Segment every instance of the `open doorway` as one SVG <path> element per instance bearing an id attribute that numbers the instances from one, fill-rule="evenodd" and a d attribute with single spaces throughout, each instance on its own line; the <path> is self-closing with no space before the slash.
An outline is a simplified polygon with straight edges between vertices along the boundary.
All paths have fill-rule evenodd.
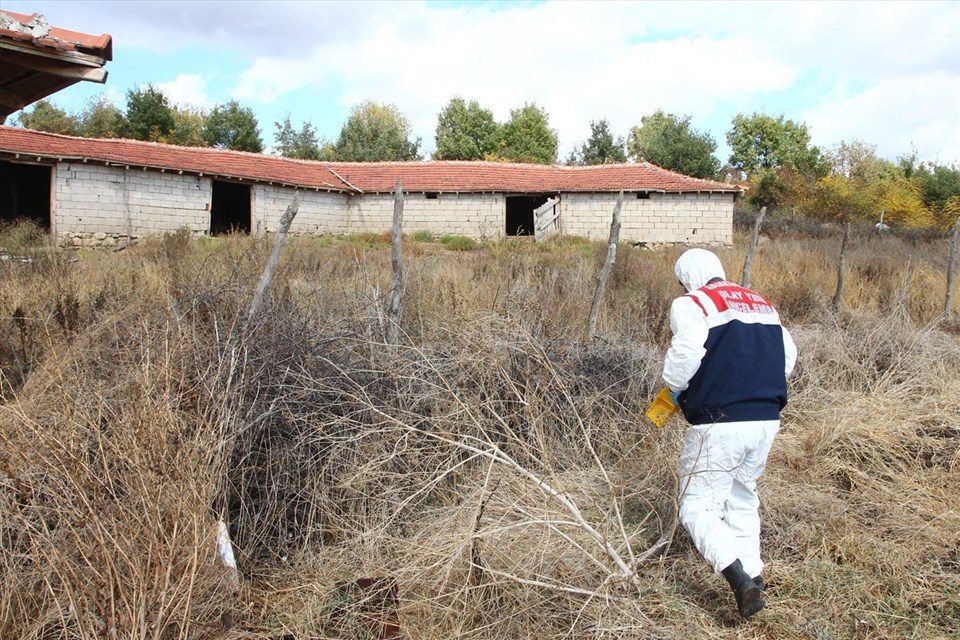
<path id="1" fill-rule="evenodd" d="M 0 160 L 0 222 L 5 223 L 20 219 L 31 220 L 49 233 L 51 226 L 51 166 L 5 162 Z"/>
<path id="2" fill-rule="evenodd" d="M 506 196 L 505 232 L 506 236 L 534 236 L 534 211 L 548 200 L 549 195 L 529 195 L 525 196 Z"/>
<path id="3" fill-rule="evenodd" d="M 251 190 L 250 185 L 217 181 L 213 181 L 210 226 L 210 235 L 214 236 L 232 233 L 240 233 L 249 234 L 251 227 Z"/>

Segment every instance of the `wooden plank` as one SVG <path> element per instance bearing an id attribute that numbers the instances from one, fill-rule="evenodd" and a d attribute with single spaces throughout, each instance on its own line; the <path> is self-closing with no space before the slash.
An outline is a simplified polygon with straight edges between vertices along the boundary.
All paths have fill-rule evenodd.
<path id="1" fill-rule="evenodd" d="M 588 321 L 587 337 L 592 340 L 595 335 L 597 321 L 604 294 L 606 282 L 615 262 L 621 224 L 621 210 L 623 199 L 623 191 L 620 191 L 612 217 L 608 246 L 608 254 L 598 279 L 598 283 Z"/>
<path id="2" fill-rule="evenodd" d="M 550 198 L 533 212 L 534 222 L 534 233 L 536 241 L 541 241 L 553 235 L 559 231 L 559 227 L 556 223 L 559 217 L 559 198 Z"/>
<path id="3" fill-rule="evenodd" d="M 101 83 L 105 82 L 108 74 L 106 70 L 100 67 L 78 66 L 70 62 L 41 59 L 32 59 L 25 56 L 10 60 L 4 60 L 4 64 L 10 64 L 60 77 Z"/>

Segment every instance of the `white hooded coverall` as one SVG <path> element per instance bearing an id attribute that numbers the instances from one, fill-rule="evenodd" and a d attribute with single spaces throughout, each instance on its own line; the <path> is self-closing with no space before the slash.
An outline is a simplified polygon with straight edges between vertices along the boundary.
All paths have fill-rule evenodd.
<path id="1" fill-rule="evenodd" d="M 779 316 L 771 304 L 756 293 L 725 280 L 724 268 L 714 253 L 701 249 L 690 249 L 676 263 L 676 275 L 688 293 L 672 302 L 669 320 L 673 336 L 664 364 L 663 378 L 670 390 L 679 393 L 679 406 L 691 425 L 686 432 L 679 467 L 679 517 L 697 548 L 718 575 L 738 558 L 749 576 L 761 575 L 759 500 L 756 489 L 779 425 L 779 412 L 786 403 L 786 380 L 795 365 L 797 349 L 788 331 L 780 325 Z"/>

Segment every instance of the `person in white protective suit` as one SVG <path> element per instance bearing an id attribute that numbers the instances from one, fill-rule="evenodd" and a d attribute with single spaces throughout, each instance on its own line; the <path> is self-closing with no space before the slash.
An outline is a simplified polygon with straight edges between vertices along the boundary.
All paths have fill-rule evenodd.
<path id="1" fill-rule="evenodd" d="M 758 293 L 727 281 L 719 257 L 704 249 L 689 249 L 678 259 L 674 272 L 687 293 L 672 302 L 670 313 L 672 340 L 665 358 L 663 376 L 672 397 L 689 423 L 679 463 L 679 518 L 703 558 L 731 585 L 740 615 L 747 619 L 764 608 L 761 573 L 759 500 L 756 487 L 780 424 L 779 415 L 787 402 L 787 380 L 796 362 L 797 350 L 789 332 L 782 327 L 776 309 Z"/>

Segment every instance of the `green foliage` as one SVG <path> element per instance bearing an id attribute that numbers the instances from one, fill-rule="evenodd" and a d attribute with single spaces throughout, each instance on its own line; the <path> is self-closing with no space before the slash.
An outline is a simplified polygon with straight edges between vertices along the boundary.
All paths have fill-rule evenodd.
<path id="1" fill-rule="evenodd" d="M 567 163 L 573 165 L 596 165 L 612 163 L 626 163 L 625 143 L 622 136 L 615 141 L 609 129 L 609 123 L 605 118 L 598 122 L 590 121 L 591 135 L 586 142 L 575 147 L 568 158 Z"/>
<path id="2" fill-rule="evenodd" d="M 440 238 L 440 243 L 446 248 L 453 251 L 472 251 L 478 248 L 478 244 L 476 241 L 469 237 L 461 235 L 445 235 Z"/>
<path id="3" fill-rule="evenodd" d="M 810 146 L 810 135 L 806 126 L 787 119 L 782 115 L 775 118 L 765 114 L 755 113 L 749 116 L 738 114 L 733 118 L 731 130 L 726 134 L 726 140 L 732 151 L 730 158 L 730 164 L 751 176 L 764 170 L 787 167 L 819 177 L 826 173 L 826 167 L 820 157 L 820 149 Z"/>
<path id="4" fill-rule="evenodd" d="M 30 111 L 21 111 L 16 120 L 19 125 L 28 129 L 66 135 L 77 135 L 79 127 L 76 118 L 46 100 L 40 100 L 34 104 Z"/>
<path id="5" fill-rule="evenodd" d="M 556 164 L 559 141 L 557 132 L 549 127 L 549 117 L 546 111 L 532 102 L 519 109 L 511 110 L 510 120 L 502 127 L 499 157 L 505 160 L 524 163 Z"/>
<path id="6" fill-rule="evenodd" d="M 943 211 L 950 199 L 960 197 L 960 167 L 944 165 L 933 163 L 924 163 L 917 168 L 916 175 L 920 182 L 922 191 L 923 202 L 935 211 Z"/>
<path id="7" fill-rule="evenodd" d="M 309 160 L 333 160 L 333 147 L 327 140 L 318 140 L 315 127 L 309 120 L 305 121 L 299 131 L 295 130 L 291 122 L 290 115 L 287 114 L 283 123 L 275 122 L 275 148 L 281 156 Z"/>
<path id="8" fill-rule="evenodd" d="M 174 126 L 169 135 L 159 139 L 158 141 L 184 146 L 192 146 L 197 147 L 208 146 L 202 135 L 206 116 L 203 111 L 198 108 L 176 106 L 171 109 L 174 119 Z"/>
<path id="9" fill-rule="evenodd" d="M 691 127 L 689 116 L 678 116 L 658 110 L 651 115 L 641 118 L 641 126 L 631 128 L 627 144 L 629 155 L 639 162 L 647 162 L 663 168 L 690 176 L 707 179 L 717 179 L 721 163 L 713 155 L 717 146 L 716 142 L 709 134 L 699 132 Z"/>
<path id="10" fill-rule="evenodd" d="M 746 198 L 747 203 L 756 208 L 762 207 L 777 208 L 789 204 L 791 194 L 791 180 L 787 169 L 779 171 L 768 168 L 753 176 Z M 803 192 L 803 186 L 800 191 Z"/>
<path id="11" fill-rule="evenodd" d="M 259 153 L 263 152 L 263 144 L 258 127 L 257 120 L 252 110 L 248 107 L 242 107 L 237 101 L 233 100 L 224 105 L 217 105 L 205 119 L 201 137 L 207 145 L 214 147 L 240 151 Z"/>
<path id="12" fill-rule="evenodd" d="M 407 118 L 403 116 L 395 106 L 368 101 L 351 109 L 351 114 L 344 126 L 334 147 L 335 160 L 349 162 L 406 161 L 422 159 L 419 153 L 420 141 L 419 137 L 415 142 L 410 142 L 411 127 Z"/>
<path id="13" fill-rule="evenodd" d="M 129 136 L 138 140 L 156 141 L 169 137 L 176 124 L 174 113 L 165 95 L 157 88 L 150 84 L 135 91 L 130 89 L 127 93 L 127 102 L 126 117 L 130 127 Z"/>
<path id="14" fill-rule="evenodd" d="M 125 116 L 121 110 L 108 100 L 104 93 L 89 100 L 84 109 L 78 117 L 79 123 L 79 132 L 83 137 L 94 138 L 117 138 L 122 137 L 126 134 L 128 127 Z"/>
<path id="15" fill-rule="evenodd" d="M 891 180 L 904 175 L 902 168 L 887 160 L 880 158 L 876 155 L 876 146 L 857 140 L 850 142 L 841 141 L 837 146 L 823 153 L 823 160 L 831 174 L 849 178 L 859 179 L 871 183 L 877 182 L 881 180 Z"/>
<path id="16" fill-rule="evenodd" d="M 436 150 L 433 155 L 434 160 L 481 160 L 497 151 L 499 126 L 494 119 L 492 111 L 481 108 L 477 100 L 472 100 L 468 103 L 459 96 L 450 100 L 446 107 L 440 112 L 436 129 Z"/>
<path id="17" fill-rule="evenodd" d="M 414 241 L 423 242 L 432 242 L 434 239 L 433 233 L 428 230 L 421 229 L 413 232 L 411 237 Z"/>

